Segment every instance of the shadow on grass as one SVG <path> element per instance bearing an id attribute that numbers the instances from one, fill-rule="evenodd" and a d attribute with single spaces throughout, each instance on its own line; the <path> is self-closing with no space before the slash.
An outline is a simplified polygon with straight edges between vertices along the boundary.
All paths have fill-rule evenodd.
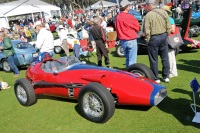
<path id="1" fill-rule="evenodd" d="M 59 101 L 64 102 L 79 103 L 78 102 L 76 99 L 71 99 L 62 97 L 58 97 L 46 95 L 37 95 L 37 99 L 46 99 Z"/>
<path id="2" fill-rule="evenodd" d="M 116 105 L 116 109 L 121 109 L 128 110 L 132 110 L 143 111 L 147 111 L 152 107 L 150 106 L 143 106 L 129 105 Z"/>
<path id="3" fill-rule="evenodd" d="M 200 60 L 187 60 L 181 59 L 179 61 L 184 63 L 182 64 L 177 64 L 178 69 L 179 69 L 192 72 L 199 73 L 200 73 Z"/>
<path id="4" fill-rule="evenodd" d="M 132 110 L 142 111 L 146 111 L 150 109 L 151 107 L 140 106 L 136 106 L 124 105 L 116 105 L 115 108 L 116 109 Z M 81 116 L 86 119 L 82 113 L 79 108 L 79 107 L 78 103 L 75 107 L 76 112 Z"/>
<path id="5" fill-rule="evenodd" d="M 192 126 L 200 129 L 199 123 L 193 123 L 192 120 L 193 119 L 195 115 L 190 106 L 193 102 L 194 101 L 182 98 L 173 99 L 169 97 L 166 97 L 157 107 L 164 112 L 165 112 L 172 115 L 181 123 L 185 126 Z M 177 88 L 171 91 L 184 94 L 190 95 L 188 96 L 192 97 L 192 91 L 187 91 Z M 200 109 L 198 106 L 197 109 L 198 110 L 200 111 Z"/>

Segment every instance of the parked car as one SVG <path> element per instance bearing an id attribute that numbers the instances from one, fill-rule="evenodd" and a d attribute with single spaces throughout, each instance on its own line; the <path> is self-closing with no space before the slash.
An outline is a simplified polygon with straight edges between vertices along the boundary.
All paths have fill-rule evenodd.
<path id="1" fill-rule="evenodd" d="M 63 52 L 64 51 L 61 45 L 62 42 L 61 42 L 59 38 L 57 39 L 55 39 L 54 42 L 54 52 L 57 54 L 59 54 Z M 69 44 L 70 45 L 71 45 L 70 49 L 72 49 L 74 45 L 74 42 L 78 42 L 76 43 L 80 44 L 79 40 L 75 38 L 72 34 L 68 34 L 67 36 L 67 40 Z"/>
<path id="2" fill-rule="evenodd" d="M 187 37 L 189 36 L 193 36 L 189 34 L 193 34 L 192 33 L 196 35 L 199 34 L 199 29 L 196 27 L 194 25 L 190 31 L 189 33 L 190 18 L 192 18 L 187 14 L 191 14 L 191 10 L 190 9 L 186 9 L 188 10 L 185 10 L 183 17 L 184 15 L 184 21 L 180 28 L 181 34 L 184 44 L 179 47 L 178 46 L 175 50 L 175 54 L 178 54 L 180 52 L 185 52 L 195 49 L 199 49 L 200 47 L 200 42 L 191 38 Z M 140 34 L 137 35 L 139 35 L 137 39 L 138 45 L 138 53 L 141 54 L 147 53 L 147 46 L 146 42 L 144 38 L 144 36 L 140 36 Z M 118 56 L 124 56 L 123 48 L 122 48 L 120 43 L 116 43 L 119 45 L 116 45 L 116 52 Z"/>
<path id="3" fill-rule="evenodd" d="M 141 13 L 136 11 L 137 10 L 131 9 L 130 8 L 129 14 L 132 14 L 140 23 L 142 21 L 142 17 Z"/>
<path id="4" fill-rule="evenodd" d="M 15 64 L 19 67 L 24 66 L 26 66 L 30 64 L 30 62 L 33 58 L 34 57 L 38 56 L 38 53 L 36 48 L 35 48 L 29 43 L 18 40 L 12 40 L 11 43 L 12 41 L 13 48 L 15 52 L 14 56 L 14 60 Z M 3 51 L 0 51 L 0 68 L 1 68 L 6 72 L 8 72 L 12 71 L 5 56 L 4 57 Z"/>
<path id="5" fill-rule="evenodd" d="M 21 105 L 26 106 L 30 106 L 36 103 L 37 101 L 36 95 L 41 94 L 77 99 L 80 110 L 85 117 L 87 119 L 93 122 L 100 123 L 104 123 L 110 119 L 113 115 L 115 110 L 115 105 L 132 105 L 149 106 L 153 106 L 158 104 L 166 97 L 167 93 L 166 88 L 162 85 L 154 82 L 154 76 L 152 71 L 146 65 L 140 64 L 134 64 L 127 68 L 128 72 L 120 70 L 109 68 L 85 64 L 81 62 L 73 56 L 60 57 L 60 58 L 56 60 L 52 59 L 45 60 L 42 62 L 37 63 L 33 63 L 27 70 L 26 74 L 26 78 L 21 78 L 16 81 L 14 87 L 15 94 L 17 99 Z"/>

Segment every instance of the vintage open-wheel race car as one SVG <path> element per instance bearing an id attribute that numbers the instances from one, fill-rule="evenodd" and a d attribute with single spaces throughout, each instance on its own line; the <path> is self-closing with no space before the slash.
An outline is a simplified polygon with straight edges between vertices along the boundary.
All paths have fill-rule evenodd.
<path id="1" fill-rule="evenodd" d="M 142 64 L 134 64 L 129 67 L 126 71 L 109 68 L 90 65 L 81 62 L 73 56 L 60 57 L 58 60 L 52 59 L 48 59 L 38 63 L 34 63 L 27 69 L 26 74 L 26 78 L 21 78 L 16 81 L 14 87 L 15 94 L 17 99 L 21 105 L 26 106 L 31 106 L 37 102 L 37 95 L 41 95 L 41 94 L 68 98 L 77 99 L 80 110 L 85 118 L 93 122 L 100 123 L 104 123 L 110 119 L 113 115 L 115 110 L 115 105 L 130 105 L 153 106 L 159 104 L 167 95 L 167 89 L 162 85 L 154 82 L 154 77 L 152 72 L 146 65 Z"/>

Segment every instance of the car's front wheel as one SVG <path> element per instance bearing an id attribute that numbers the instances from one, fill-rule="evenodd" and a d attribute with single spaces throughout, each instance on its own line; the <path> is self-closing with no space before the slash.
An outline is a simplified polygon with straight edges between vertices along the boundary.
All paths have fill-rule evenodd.
<path id="1" fill-rule="evenodd" d="M 113 115 L 115 110 L 115 106 L 114 99 L 110 92 L 105 87 L 98 83 L 91 83 L 87 85 L 81 88 L 81 89 L 78 96 L 78 101 L 79 107 L 85 118 L 93 122 L 100 123 L 104 123 L 110 119 Z"/>
<path id="2" fill-rule="evenodd" d="M 145 77 L 149 79 L 154 80 L 154 78 L 155 80 L 154 75 L 152 71 L 149 67 L 145 65 L 140 63 L 138 63 L 130 65 L 127 69 L 127 71 L 135 74 L 141 76 Z"/>
<path id="3" fill-rule="evenodd" d="M 124 51 L 121 45 L 119 45 L 121 44 L 117 45 L 116 50 L 116 52 L 119 57 L 123 57 L 124 55 Z"/>
<path id="4" fill-rule="evenodd" d="M 56 46 L 54 47 L 54 51 L 56 54 L 60 54 L 62 51 L 62 47 L 58 46 Z"/>
<path id="5" fill-rule="evenodd" d="M 31 84 L 27 79 L 23 78 L 19 79 L 15 82 L 14 89 L 16 97 L 20 104 L 24 106 L 30 106 L 36 103 L 37 101 L 33 86 Z"/>
<path id="6" fill-rule="evenodd" d="M 2 67 L 5 72 L 11 72 L 12 70 L 7 60 L 5 59 L 3 59 L 2 62 Z"/>

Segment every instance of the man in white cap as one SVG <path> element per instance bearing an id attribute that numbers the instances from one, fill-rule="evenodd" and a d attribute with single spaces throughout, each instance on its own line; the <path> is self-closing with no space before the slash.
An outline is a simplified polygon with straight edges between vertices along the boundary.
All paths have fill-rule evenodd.
<path id="1" fill-rule="evenodd" d="M 168 83 L 169 81 L 169 73 L 170 65 L 169 67 L 168 48 L 167 39 L 168 33 L 169 35 L 171 31 L 171 27 L 168 14 L 167 13 L 167 12 L 161 9 L 157 9 L 157 4 L 158 4 L 156 0 L 149 0 L 147 3 L 146 8 L 148 12 L 145 17 L 144 25 L 146 41 L 148 45 L 147 44 L 148 55 L 150 63 L 150 67 L 154 74 L 155 78 L 155 82 L 160 83 L 160 80 L 158 74 L 158 55 L 160 55 L 162 62 L 162 73 L 163 81 Z"/>
<path id="2" fill-rule="evenodd" d="M 121 9 L 120 9 L 121 11 L 117 16 L 115 23 L 115 27 L 117 32 L 117 36 L 119 39 L 125 54 L 126 60 L 126 68 L 127 68 L 131 65 L 137 62 L 137 48 L 138 50 L 137 43 L 137 39 L 138 35 L 137 33 L 139 30 L 140 26 L 138 21 L 133 15 L 129 14 L 128 13 L 130 9 L 130 5 L 122 5 Z"/>
<path id="3" fill-rule="evenodd" d="M 35 24 L 36 30 L 39 32 L 37 36 L 37 41 L 35 42 L 36 46 L 36 49 L 37 47 L 40 51 L 40 53 L 46 52 L 50 53 L 48 54 L 53 57 L 54 55 L 54 50 L 53 52 L 54 47 L 54 43 L 53 45 L 54 41 L 53 34 L 43 26 L 41 21 L 37 21 Z"/>

